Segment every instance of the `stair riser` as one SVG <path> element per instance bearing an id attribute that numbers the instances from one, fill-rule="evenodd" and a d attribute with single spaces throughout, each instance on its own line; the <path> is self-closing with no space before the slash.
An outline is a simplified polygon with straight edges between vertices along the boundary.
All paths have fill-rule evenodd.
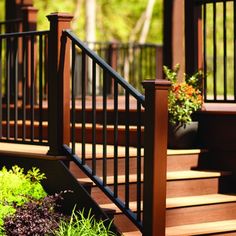
<path id="1" fill-rule="evenodd" d="M 126 131 L 123 129 L 118 129 L 118 145 L 123 145 L 124 147 L 127 143 L 126 135 Z M 130 130 L 129 133 L 129 144 L 132 146 L 137 146 L 137 134 L 136 130 Z M 103 143 L 103 129 L 104 128 L 100 127 L 96 129 L 96 143 L 101 144 Z M 106 130 L 107 134 L 107 144 L 114 144 L 114 132 L 113 128 L 109 128 Z M 86 128 L 85 131 L 86 136 L 85 134 L 86 143 L 92 143 L 93 141 L 93 137 L 92 128 Z M 81 134 L 82 132 L 82 128 L 80 127 L 76 127 L 76 133 L 75 138 L 77 142 L 82 142 Z M 143 134 L 142 137 L 141 141 L 143 144 Z"/>
<path id="2" fill-rule="evenodd" d="M 128 232 L 135 231 L 139 231 L 137 227 L 124 215 L 122 214 L 115 214 L 114 219 L 114 223 L 118 228 L 121 232 Z"/>
<path id="3" fill-rule="evenodd" d="M 199 154 L 193 154 L 191 155 L 169 155 L 167 159 L 167 170 L 170 171 L 174 171 L 189 170 L 194 167 L 198 166 L 198 164 Z"/>
<path id="4" fill-rule="evenodd" d="M 171 209 L 167 209 L 166 214 L 166 226 L 172 226 L 188 224 L 201 223 L 213 221 L 227 220 L 234 219 L 236 218 L 236 203 L 220 203 L 222 204 L 217 204 L 201 206 L 186 207 L 182 208 Z"/>
<path id="5" fill-rule="evenodd" d="M 118 110 L 118 114 L 119 122 L 120 125 L 125 125 L 127 119 L 126 115 L 126 112 L 123 108 L 123 110 Z M 137 123 L 137 111 L 138 110 L 134 109 L 129 111 L 129 115 L 130 121 L 132 125 L 136 125 Z M 102 124 L 104 119 L 103 109 L 97 109 L 96 114 L 96 122 Z M 109 124 L 113 124 L 114 122 L 114 110 L 112 109 L 108 109 L 107 112 L 107 123 Z M 76 122 L 77 123 L 81 123 L 82 121 L 82 113 L 81 109 L 76 108 L 75 114 Z M 92 123 L 93 111 L 90 109 L 86 109 L 86 122 L 88 123 Z M 42 120 L 47 121 L 48 119 L 48 109 L 44 107 L 41 111 L 42 119 Z M 36 104 L 34 107 L 34 116 L 36 121 L 38 121 L 40 116 L 40 112 L 39 108 Z M 14 117 L 15 111 L 14 104 L 11 104 L 10 109 L 10 119 L 14 121 Z M 31 118 L 31 107 L 27 105 L 26 110 L 26 119 L 30 120 Z M 18 106 L 18 119 L 22 119 L 22 114 L 23 114 L 21 106 Z M 3 118 L 6 117 L 6 107 L 3 103 Z M 142 123 L 144 123 L 144 113 L 142 113 Z"/>
<path id="6" fill-rule="evenodd" d="M 28 123 L 25 127 L 25 138 L 27 139 L 31 139 L 32 134 L 31 131 L 31 127 Z M 44 140 L 48 140 L 48 133 L 47 126 L 43 125 L 45 126 L 42 126 L 42 139 Z M 17 138 L 22 138 L 23 136 L 23 128 L 22 124 L 18 124 L 17 127 Z M 39 125 L 34 125 L 34 130 L 33 128 L 34 134 L 34 139 L 39 139 L 39 131 L 40 133 Z M 10 124 L 9 129 L 9 134 L 11 138 L 15 138 L 15 126 L 12 124 Z M 2 136 L 5 137 L 7 136 L 7 129 L 6 124 L 2 124 Z"/>
<path id="7" fill-rule="evenodd" d="M 77 178 L 81 178 L 86 177 L 76 165 L 72 162 L 71 161 L 70 168 L 70 169 L 72 172 L 76 177 Z M 113 176 L 114 174 L 114 161 L 112 158 L 108 158 L 110 159 L 107 159 L 107 166 L 110 168 L 107 168 L 107 176 Z M 130 168 L 130 174 L 136 174 L 137 172 L 137 159 L 132 157 L 129 162 Z M 121 175 L 125 175 L 125 160 L 124 158 L 120 158 L 118 162 L 118 174 Z M 101 159 L 97 159 L 96 164 L 97 168 L 96 168 L 98 177 L 99 176 L 102 176 L 102 169 L 103 171 L 102 165 L 103 163 Z M 91 167 L 92 166 L 92 162 L 93 161 L 89 160 L 85 162 L 87 163 L 86 164 Z"/>
<path id="8" fill-rule="evenodd" d="M 236 204 L 234 203 L 229 203 L 225 204 L 220 204 L 204 206 L 192 207 L 187 208 L 183 209 L 167 210 L 166 221 L 166 226 L 173 226 L 189 224 L 201 223 L 213 221 L 228 220 L 235 219 L 236 215 Z M 133 231 L 137 230 L 135 226 L 122 214 L 121 213 L 117 213 L 114 217 L 114 221 L 117 226 L 122 232 Z M 224 234 L 218 234 L 221 235 L 226 235 Z"/>
<path id="9" fill-rule="evenodd" d="M 218 178 L 214 178 L 210 179 L 191 180 L 173 181 L 168 181 L 167 184 L 167 197 L 193 196 L 196 195 L 215 194 L 219 192 L 219 182 Z M 109 203 L 109 199 L 105 198 L 104 195 L 98 187 L 94 186 L 92 188 L 92 195 L 95 200 L 100 204 L 102 204 Z M 137 185 L 134 183 L 130 183 L 129 188 L 130 186 L 129 194 L 130 192 L 130 201 L 136 201 L 137 197 Z M 123 184 L 119 184 L 118 189 L 118 195 L 123 201 L 125 198 L 125 185 Z M 111 185 L 111 189 L 113 190 L 113 186 Z M 143 185 L 142 183 L 142 187 L 143 189 Z"/>
<path id="10" fill-rule="evenodd" d="M 92 195 L 95 200 L 98 204 L 103 204 L 110 203 L 110 200 L 107 198 L 105 196 L 101 190 L 97 187 L 94 186 L 92 189 Z M 129 200 L 132 201 L 136 201 L 137 197 L 137 185 L 135 184 L 130 184 L 129 187 Z M 125 201 L 125 185 L 123 184 L 118 186 L 118 197 L 123 201 Z M 112 191 L 114 190 L 113 186 L 110 186 Z M 142 187 L 141 188 L 142 190 Z M 142 196 L 141 197 L 142 199 Z"/>
<path id="11" fill-rule="evenodd" d="M 189 196 L 193 196 L 211 194 L 215 194 L 220 192 L 223 193 L 223 191 L 221 191 L 221 184 L 223 187 L 224 179 L 224 178 L 218 179 L 220 178 L 207 178 L 205 179 L 194 179 L 186 180 L 168 181 L 167 184 L 167 197 L 174 197 Z"/>
<path id="12" fill-rule="evenodd" d="M 121 129 L 118 129 L 118 145 L 126 145 L 126 142 L 127 143 L 125 130 Z M 129 134 L 130 138 L 129 137 L 129 142 L 131 146 L 137 146 L 137 135 L 135 130 L 130 130 Z M 103 130 L 104 129 L 100 128 L 96 130 L 96 143 L 99 144 L 103 144 Z M 86 143 L 91 143 L 93 142 L 93 138 L 92 129 L 90 128 L 86 128 L 85 133 L 86 133 L 85 140 Z M 114 134 L 113 129 L 107 129 L 107 144 L 114 144 Z M 76 127 L 75 132 L 75 138 L 76 142 L 82 142 L 82 139 L 81 135 L 82 131 L 81 127 Z M 26 124 L 25 126 L 26 138 L 30 138 L 31 136 L 31 128 L 30 124 Z M 48 131 L 47 125 L 43 125 L 43 139 L 47 141 Z M 38 125 L 34 125 L 34 138 L 37 139 L 39 138 L 39 127 Z M 22 137 L 22 124 L 18 124 L 17 126 L 18 132 L 18 137 Z M 10 137 L 14 137 L 14 128 L 15 130 L 14 124 L 10 124 Z M 4 138 L 6 135 L 6 124 L 2 124 L 3 133 Z M 142 139 L 142 144 L 143 142 L 143 137 Z"/>

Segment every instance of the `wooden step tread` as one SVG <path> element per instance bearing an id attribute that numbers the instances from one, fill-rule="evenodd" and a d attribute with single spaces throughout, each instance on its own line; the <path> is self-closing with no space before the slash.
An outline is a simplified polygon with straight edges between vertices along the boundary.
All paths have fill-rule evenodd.
<path id="1" fill-rule="evenodd" d="M 224 220 L 226 221 L 221 221 L 211 222 L 196 224 L 184 225 L 171 227 L 167 227 L 166 230 L 166 236 L 177 236 L 196 235 L 207 235 L 212 234 L 219 233 L 236 232 L 236 220 Z M 129 236 L 128 234 L 125 236 Z"/>
<path id="2" fill-rule="evenodd" d="M 208 151 L 205 149 L 169 149 L 167 150 L 167 154 L 168 156 L 177 155 L 187 155 L 198 154 L 205 153 Z"/>
<path id="3" fill-rule="evenodd" d="M 93 124 L 91 123 L 86 123 L 85 126 L 87 129 L 91 129 L 93 128 Z M 131 125 L 129 127 L 130 132 L 131 131 L 135 131 L 137 130 L 137 126 Z M 126 126 L 124 125 L 118 125 L 118 130 L 123 130 L 123 132 L 126 128 Z M 111 130 L 115 129 L 113 125 L 108 125 L 107 124 L 106 129 Z M 103 125 L 101 124 L 96 124 L 96 128 L 99 129 L 103 129 Z M 76 123 L 75 126 L 77 128 L 82 128 L 82 123 Z M 25 125 L 29 126 L 30 124 L 31 126 L 31 121 L 29 120 L 25 120 Z M 10 125 L 14 125 L 16 124 L 15 120 L 10 120 L 9 123 Z M 17 120 L 17 125 L 22 125 L 23 123 L 23 121 L 21 120 Z M 41 123 L 40 122 L 36 120 L 32 123 L 37 126 Z M 42 121 L 42 125 L 45 126 L 49 125 L 48 124 L 48 121 Z M 6 121 L 2 121 L 2 124 L 4 125 L 8 122 Z M 142 128 L 142 132 L 144 130 L 143 126 Z"/>
<path id="4" fill-rule="evenodd" d="M 194 196 L 181 197 L 171 198 L 167 198 L 166 203 L 166 207 L 167 209 L 171 209 L 183 207 L 187 207 L 205 205 L 215 204 L 236 202 L 236 195 L 216 194 L 210 194 L 206 195 Z M 116 210 L 117 213 L 121 213 L 120 209 L 114 204 L 113 203 L 110 203 L 106 204 L 101 204 L 100 207 L 103 208 L 109 208 L 115 210 Z M 129 207 L 132 211 L 136 211 L 136 209 L 137 203 L 134 201 L 129 203 Z"/>
<path id="5" fill-rule="evenodd" d="M 68 159 L 64 156 L 53 156 L 47 155 L 49 148 L 48 146 L 36 145 L 20 144 L 10 143 L 6 143 L 0 142 L 0 155 L 4 157 L 7 156 L 17 157 L 34 158 L 40 159 L 55 160 L 63 160 Z"/>
<path id="6" fill-rule="evenodd" d="M 188 170 L 184 170 L 182 171 L 173 171 L 167 172 L 167 180 L 176 180 L 193 179 L 211 178 L 217 177 L 226 176 L 231 174 L 231 172 L 226 172 L 228 171 L 223 172 L 215 171 L 202 171 Z"/>
<path id="7" fill-rule="evenodd" d="M 123 232 L 122 235 L 125 236 L 142 236 L 142 233 L 139 231 L 133 231 L 131 232 Z"/>
<path id="8" fill-rule="evenodd" d="M 189 170 L 186 170 L 182 171 L 175 171 L 167 172 L 167 181 L 195 179 L 212 178 L 214 178 L 229 175 L 231 174 L 231 172 L 227 172 L 211 171 L 201 171 Z M 129 183 L 135 183 L 137 180 L 137 175 L 135 174 L 130 174 L 129 177 Z M 119 175 L 118 178 L 118 183 L 121 184 L 125 183 L 125 179 L 126 179 L 125 175 Z M 114 184 L 114 176 L 107 176 L 107 184 L 109 185 Z M 83 182 L 91 182 L 91 179 L 89 178 L 79 178 L 78 181 Z M 143 181 L 143 174 L 141 174 L 141 181 Z"/>
<path id="9" fill-rule="evenodd" d="M 132 131 L 137 131 L 137 126 L 129 125 L 129 130 Z M 126 126 L 124 125 L 118 125 L 118 130 L 122 130 L 124 131 L 126 130 Z M 114 128 L 114 125 L 106 125 L 106 129 L 111 130 L 115 129 Z M 88 128 L 92 129 L 93 125 L 94 124 L 88 123 L 85 124 L 86 128 Z M 103 125 L 101 124 L 96 124 L 96 128 L 99 129 L 103 129 Z M 76 122 L 75 127 L 80 128 L 82 127 L 82 123 L 77 123 Z M 142 131 L 144 131 L 144 127 L 142 127 Z"/>
<path id="10" fill-rule="evenodd" d="M 236 202 L 236 195 L 218 194 L 207 194 L 209 195 L 191 196 L 181 197 L 167 198 L 166 203 L 166 205 L 167 209 L 171 209 L 175 208 L 186 207 L 194 206 L 205 205 L 215 204 L 224 203 Z"/>
<path id="11" fill-rule="evenodd" d="M 167 154 L 168 156 L 179 155 L 184 155 L 199 154 L 205 152 L 207 152 L 207 150 L 195 149 L 174 150 L 169 149 L 167 150 Z M 92 157 L 92 144 L 86 143 L 85 145 L 86 153 L 86 157 L 87 159 L 91 159 Z M 103 145 L 101 144 L 96 144 L 96 150 L 97 154 L 96 158 L 98 158 L 98 159 L 103 157 Z M 112 145 L 107 145 L 107 157 L 109 158 L 113 158 L 114 156 L 114 146 Z M 118 156 L 121 157 L 125 157 L 125 150 L 126 150 L 125 146 L 118 146 Z M 136 157 L 137 155 L 137 148 L 133 147 L 130 147 L 129 150 L 129 157 Z M 80 143 L 76 143 L 76 153 L 79 155 L 81 155 L 81 148 L 82 144 Z M 144 150 L 145 149 L 141 148 L 141 156 L 144 156 Z"/>

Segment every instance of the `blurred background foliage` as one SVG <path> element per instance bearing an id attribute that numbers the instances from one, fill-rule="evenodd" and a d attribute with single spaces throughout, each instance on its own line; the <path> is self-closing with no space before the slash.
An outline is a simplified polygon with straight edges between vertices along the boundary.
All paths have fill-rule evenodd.
<path id="1" fill-rule="evenodd" d="M 115 41 L 128 42 L 132 31 L 141 15 L 146 8 L 148 0 L 96 0 L 96 35 L 97 41 Z M 78 34 L 81 39 L 85 38 L 85 0 L 34 0 L 34 6 L 39 10 L 38 15 L 38 29 L 40 30 L 49 28 L 48 22 L 45 16 L 53 12 L 69 12 L 75 16 L 72 25 L 73 30 Z M 155 2 L 150 28 L 146 42 L 161 43 L 162 41 L 162 0 L 156 0 Z M 0 0 L 1 7 L 4 1 Z M 2 20 L 5 16 L 1 16 Z M 136 41 L 138 36 L 134 38 Z"/>

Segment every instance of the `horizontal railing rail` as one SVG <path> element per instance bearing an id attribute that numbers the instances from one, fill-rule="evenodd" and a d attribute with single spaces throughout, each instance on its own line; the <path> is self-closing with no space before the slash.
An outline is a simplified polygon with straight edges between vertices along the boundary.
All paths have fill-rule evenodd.
<path id="1" fill-rule="evenodd" d="M 13 19 L 5 21 L 0 21 L 0 34 L 3 34 L 9 32 L 9 33 L 14 32 L 19 32 L 20 26 L 21 22 L 22 24 L 22 19 L 18 18 L 19 19 Z"/>
<path id="2" fill-rule="evenodd" d="M 38 31 L 36 32 L 9 33 L 0 35 L 0 96 L 2 99 L 0 101 L 0 141 L 9 142 L 20 142 L 32 144 L 47 144 L 47 118 L 44 117 L 43 112 L 43 108 L 47 107 L 47 101 L 43 99 L 47 96 L 45 88 L 47 77 L 47 49 L 48 31 Z"/>
<path id="3" fill-rule="evenodd" d="M 142 216 L 141 212 L 142 208 L 141 204 L 142 194 L 141 188 L 142 182 L 141 174 L 143 169 L 142 164 L 142 160 L 143 156 L 141 138 L 142 140 L 142 128 L 141 114 L 144 104 L 144 96 L 135 89 L 102 59 L 94 52 L 90 49 L 71 32 L 66 30 L 63 35 L 71 41 L 72 62 L 71 97 L 72 115 L 71 119 L 72 135 L 71 133 L 72 141 L 71 147 L 64 145 L 67 152 L 80 167 L 102 190 L 138 228 L 142 229 Z M 136 160 L 137 200 L 136 211 L 132 212 L 130 206 L 130 158 L 132 154 Z M 118 146 L 119 124 L 119 118 L 118 109 L 122 102 L 125 113 L 125 140 L 126 144 L 122 149 Z M 88 146 L 86 139 L 86 113 L 87 103 L 85 98 L 92 97 L 91 101 L 92 117 L 92 143 Z M 136 127 L 137 133 L 135 138 L 137 142 L 137 147 L 130 147 L 131 138 L 130 133 L 130 118 L 131 106 L 137 110 L 136 120 Z M 97 102 L 98 97 L 97 86 L 98 81 L 97 76 L 98 73 L 102 74 L 102 102 L 100 109 L 102 108 L 103 122 L 99 124 L 96 118 L 96 110 L 99 109 Z M 123 152 L 122 157 L 124 161 L 125 195 L 124 197 L 119 196 L 118 185 L 118 176 L 123 170 L 119 168 L 118 161 L 121 152 Z M 75 83 L 76 79 L 75 68 L 79 68 L 82 80 L 80 86 L 82 95 L 80 99 L 76 99 L 75 92 L 76 85 Z M 82 123 L 81 134 L 76 134 L 75 129 L 78 123 L 76 123 L 75 110 L 79 105 L 81 108 Z M 114 119 L 112 125 L 114 137 L 108 137 L 108 129 L 107 118 L 108 109 L 113 109 Z M 113 162 L 112 179 L 114 185 L 113 189 L 110 188 L 108 182 L 108 161 Z M 113 84 L 112 99 L 112 105 L 108 102 L 107 85 L 111 80 Z M 103 143 L 99 146 L 96 141 L 99 134 L 96 128 L 97 124 L 102 126 L 102 137 Z M 90 76 L 91 89 L 89 94 L 86 91 L 85 78 Z M 81 53 L 82 57 L 80 62 L 76 61 L 76 54 L 77 50 Z M 82 143 L 76 143 L 75 136 L 81 135 Z M 109 146 L 107 143 L 108 138 L 112 139 L 114 144 Z M 124 101 L 120 101 L 119 91 L 122 91 Z M 101 168 L 98 168 L 97 161 L 102 161 Z M 131 148 L 135 153 L 131 154 Z"/>

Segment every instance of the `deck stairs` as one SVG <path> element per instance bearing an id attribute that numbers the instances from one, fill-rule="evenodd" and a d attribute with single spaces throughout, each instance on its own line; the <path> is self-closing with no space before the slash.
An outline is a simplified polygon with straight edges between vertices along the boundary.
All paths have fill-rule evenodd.
<path id="1" fill-rule="evenodd" d="M 225 170 L 208 168 L 208 150 L 196 149 L 191 150 L 167 150 L 167 188 L 166 211 L 166 236 L 193 235 L 236 235 L 236 188 L 235 180 L 232 172 Z M 74 162 L 70 162 L 69 169 L 79 182 L 83 184 L 96 202 L 104 209 L 108 209 L 106 213 L 111 213 L 115 224 L 125 236 L 138 236 L 142 234 L 134 225 L 104 194 L 80 169 Z M 124 175 L 125 156 L 124 129 L 120 124 L 119 131 L 118 149 L 119 157 L 118 165 L 119 173 L 118 179 L 119 183 L 118 191 L 121 198 L 125 196 Z M 135 212 L 136 190 L 136 158 L 135 140 L 131 145 L 130 150 L 130 206 Z M 107 154 L 108 160 L 107 184 L 112 190 L 113 182 L 113 149 L 112 142 L 108 144 Z M 86 163 L 90 166 L 92 164 L 91 127 L 88 121 L 86 128 L 87 138 L 86 143 Z M 102 177 L 102 140 L 97 139 L 97 175 Z M 43 122 L 43 135 L 47 137 L 47 122 Z M 9 147 L 0 145 L 2 154 L 9 152 Z M 108 131 L 108 140 L 110 142 L 109 135 L 113 135 L 112 125 Z M 80 132 L 81 126 L 78 121 L 76 128 L 76 133 Z M 80 140 L 78 135 L 77 140 L 77 149 L 80 150 Z M 23 148 L 22 155 L 32 155 Z M 30 123 L 26 122 L 27 128 L 27 133 L 30 133 Z M 10 125 L 12 134 L 14 131 L 14 121 Z M 130 127 L 131 132 L 136 133 L 135 127 Z M 97 130 L 102 130 L 101 125 L 97 124 Z M 42 150 L 33 150 L 34 155 Z M 37 126 L 35 126 L 35 135 L 37 138 Z M 16 149 L 12 149 L 13 156 Z M 3 131 L 5 130 L 3 122 Z M 81 153 L 77 153 L 79 157 Z"/>
<path id="2" fill-rule="evenodd" d="M 168 150 L 167 157 L 168 168 L 167 177 L 166 223 L 166 236 L 189 235 L 236 235 L 236 195 L 234 194 L 234 182 L 231 176 L 231 172 L 201 169 L 198 168 L 199 158 L 207 158 L 207 151 L 195 149 L 196 150 Z M 114 217 L 114 222 L 123 233 L 127 236 L 137 236 L 141 234 L 135 227 L 107 197 L 93 184 L 91 192 L 93 198 L 99 203 L 102 208 L 107 208 L 116 210 Z M 70 168 L 73 174 L 82 182 L 91 182 L 72 162 Z M 119 190 L 121 194 L 124 193 L 124 176 L 121 169 L 119 177 Z M 130 193 L 131 208 L 135 211 L 135 184 Z M 130 184 L 135 183 L 135 164 L 131 162 L 131 169 L 134 173 L 130 173 Z M 107 180 L 112 189 L 113 179 L 112 177 Z M 120 154 L 120 164 L 122 167 L 122 151 Z M 112 163 L 112 155 L 111 160 Z"/>

